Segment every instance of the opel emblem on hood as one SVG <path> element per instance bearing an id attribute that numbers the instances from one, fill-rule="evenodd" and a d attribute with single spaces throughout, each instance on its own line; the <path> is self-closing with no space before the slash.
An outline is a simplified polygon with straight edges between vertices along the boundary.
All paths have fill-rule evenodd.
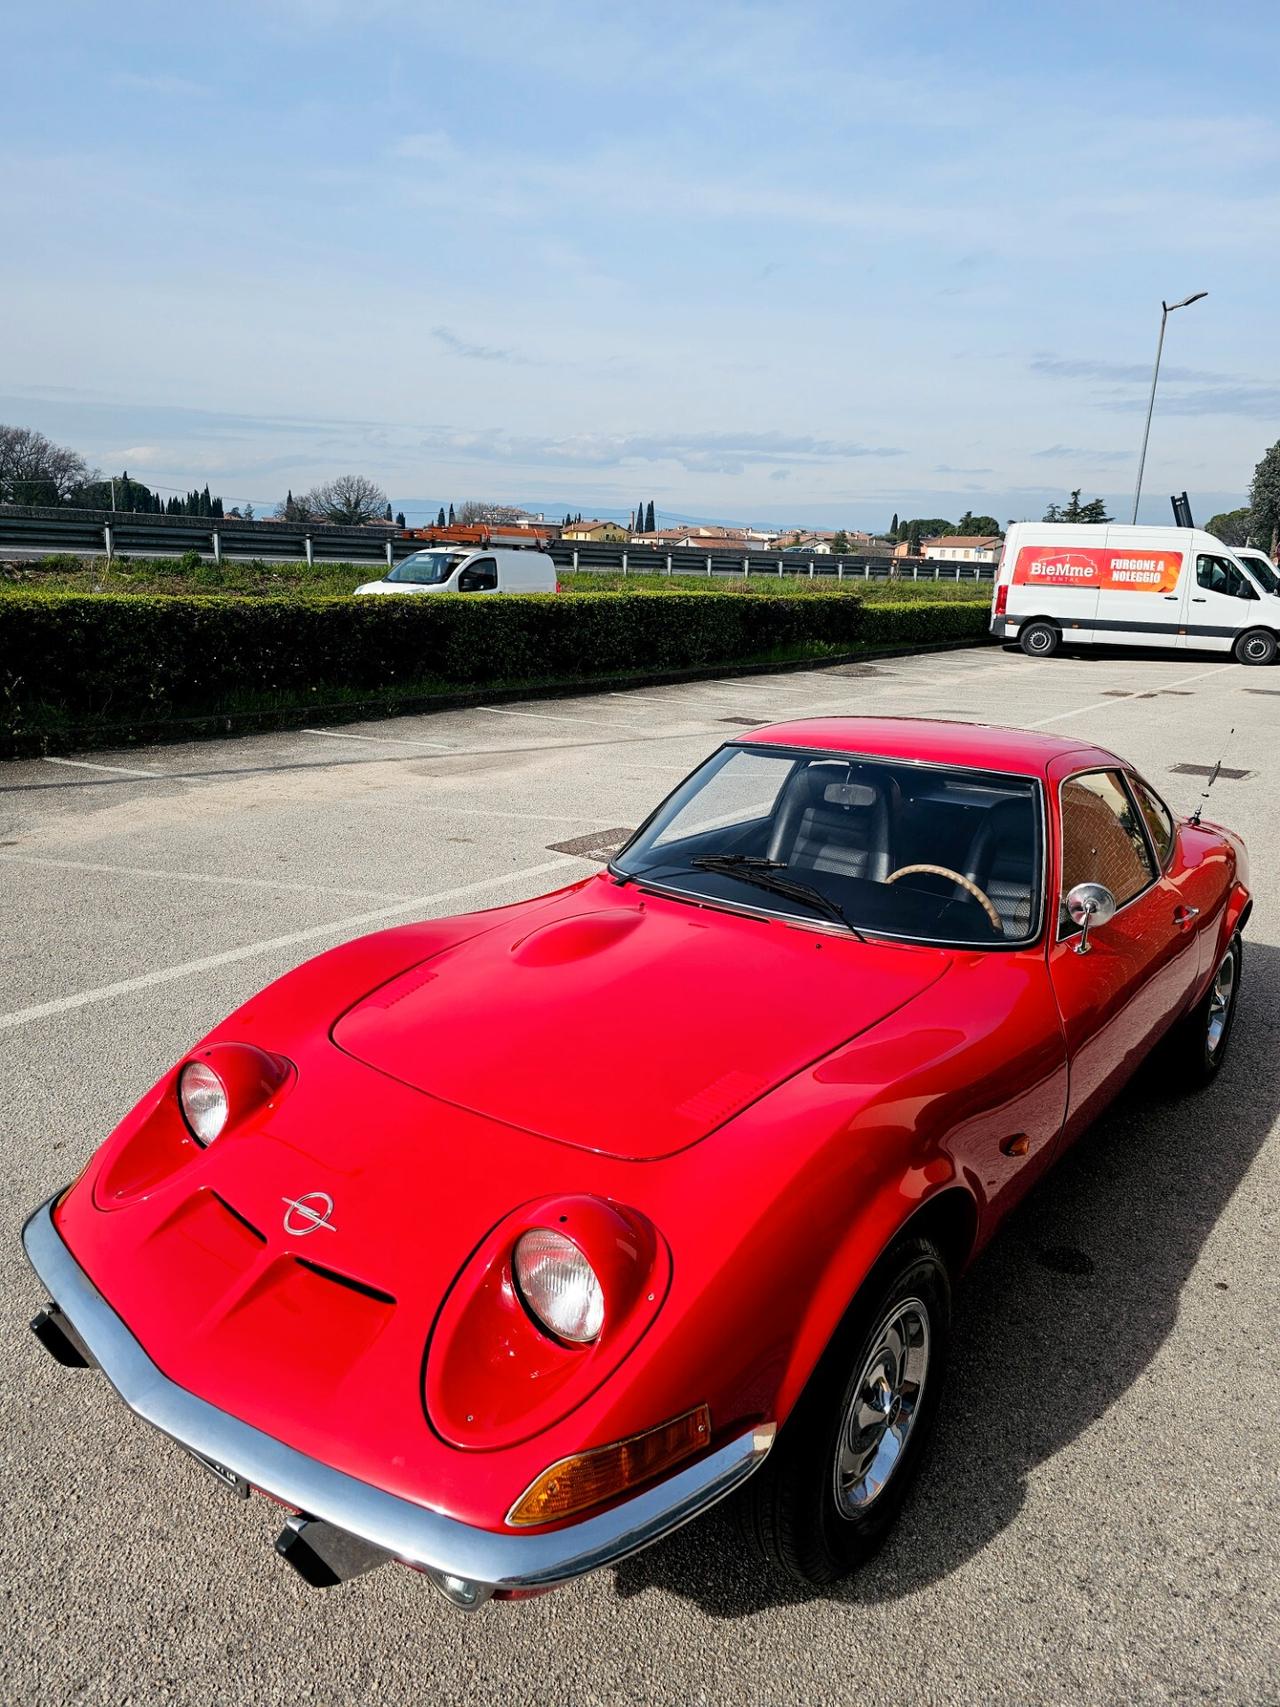
<path id="1" fill-rule="evenodd" d="M 325 1192 L 313 1191 L 292 1199 L 281 1198 L 286 1207 L 283 1222 L 284 1231 L 293 1236 L 303 1236 L 321 1228 L 332 1231 L 336 1230 L 330 1218 L 334 1206 L 332 1198 Z"/>

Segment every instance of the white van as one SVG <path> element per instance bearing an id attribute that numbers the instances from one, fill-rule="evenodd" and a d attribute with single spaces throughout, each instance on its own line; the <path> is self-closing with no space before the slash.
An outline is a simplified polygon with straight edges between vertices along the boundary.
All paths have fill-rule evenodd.
<path id="1" fill-rule="evenodd" d="M 1242 663 L 1270 664 L 1280 650 L 1280 579 L 1239 556 L 1204 530 L 1148 526 L 1017 523 L 1009 527 L 997 575 L 990 631 L 1001 640 L 1016 640 L 1030 656 L 1049 657 L 1063 644 L 1114 644 L 1230 652 Z"/>
<path id="2" fill-rule="evenodd" d="M 451 592 L 470 593 L 554 593 L 558 590 L 555 565 L 548 555 L 537 551 L 489 547 L 479 550 L 440 545 L 415 552 L 390 568 L 384 578 L 361 585 L 355 590 L 357 594 L 413 594 Z"/>

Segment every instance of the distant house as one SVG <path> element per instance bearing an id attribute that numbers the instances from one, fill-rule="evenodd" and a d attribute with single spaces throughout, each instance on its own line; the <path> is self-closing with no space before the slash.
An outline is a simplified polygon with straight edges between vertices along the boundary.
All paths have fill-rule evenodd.
<path id="1" fill-rule="evenodd" d="M 594 519 L 571 524 L 564 528 L 562 536 L 567 541 L 583 541 L 595 543 L 627 543 L 630 537 L 629 529 L 613 521 Z"/>
<path id="2" fill-rule="evenodd" d="M 929 560 L 964 561 L 985 564 L 994 564 L 998 560 L 1003 542 L 1001 536 L 952 535 L 935 537 L 921 541 L 922 555 Z"/>

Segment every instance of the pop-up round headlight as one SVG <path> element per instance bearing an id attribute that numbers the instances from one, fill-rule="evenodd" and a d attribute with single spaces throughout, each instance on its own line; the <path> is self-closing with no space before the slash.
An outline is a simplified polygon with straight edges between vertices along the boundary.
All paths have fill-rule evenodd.
<path id="1" fill-rule="evenodd" d="M 513 1266 L 521 1297 L 536 1319 L 558 1338 L 582 1345 L 593 1341 L 600 1335 L 604 1316 L 604 1298 L 596 1273 L 582 1252 L 569 1238 L 553 1230 L 537 1228 L 523 1234 L 515 1246 Z"/>
<path id="2" fill-rule="evenodd" d="M 191 1061 L 183 1068 L 179 1081 L 179 1097 L 184 1117 L 193 1134 L 201 1143 L 209 1144 L 219 1136 L 228 1118 L 229 1106 L 226 1088 L 220 1076 L 205 1062 Z"/>

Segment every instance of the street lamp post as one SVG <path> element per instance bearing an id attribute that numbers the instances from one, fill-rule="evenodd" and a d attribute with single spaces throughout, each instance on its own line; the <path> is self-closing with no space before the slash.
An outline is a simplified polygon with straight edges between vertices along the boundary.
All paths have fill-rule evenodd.
<path id="1" fill-rule="evenodd" d="M 1133 523 L 1137 523 L 1144 468 L 1155 398 L 1166 323 L 1170 313 L 1204 298 L 1208 293 L 1202 290 L 1172 304 L 1162 301 L 1162 314 L 1146 422 L 1143 436 L 1134 498 L 1132 519 Z"/>

